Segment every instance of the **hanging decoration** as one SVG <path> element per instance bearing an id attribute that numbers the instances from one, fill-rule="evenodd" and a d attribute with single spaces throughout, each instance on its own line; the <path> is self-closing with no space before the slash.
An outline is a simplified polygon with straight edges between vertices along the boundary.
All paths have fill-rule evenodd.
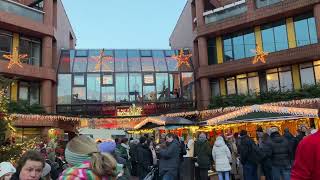
<path id="1" fill-rule="evenodd" d="M 142 107 L 139 107 L 134 104 L 128 108 L 117 108 L 117 115 L 118 117 L 133 116 L 141 116 L 142 114 Z"/>
<path id="2" fill-rule="evenodd" d="M 99 55 L 99 56 L 96 57 L 98 62 L 95 67 L 95 70 L 100 71 L 100 67 L 102 66 L 103 60 L 112 60 L 112 56 L 108 56 L 104 55 L 105 51 L 104 49 L 100 50 Z"/>
<path id="3" fill-rule="evenodd" d="M 192 54 L 189 54 L 191 53 L 185 55 L 183 49 L 180 49 L 179 54 L 177 55 L 173 55 L 172 58 L 176 60 L 177 60 L 178 64 L 177 65 L 178 69 L 182 64 L 184 64 L 189 67 L 190 67 L 190 65 L 189 60 L 191 56 L 192 58 Z"/>
<path id="4" fill-rule="evenodd" d="M 266 63 L 266 58 L 268 54 L 268 53 L 263 51 L 261 47 L 258 45 L 256 46 L 256 50 L 251 50 L 256 54 L 253 60 L 252 64 L 255 64 L 259 62 L 260 60 L 262 63 Z"/>
<path id="5" fill-rule="evenodd" d="M 17 56 L 15 53 L 7 55 L 3 55 L 3 57 L 9 60 L 8 69 L 10 69 L 15 65 L 20 66 L 18 67 L 23 68 L 22 64 L 21 59 L 24 59 L 28 57 L 28 55 L 26 54 L 19 54 L 19 51 L 17 47 L 15 49 L 14 47 L 14 52 L 17 52 Z"/>

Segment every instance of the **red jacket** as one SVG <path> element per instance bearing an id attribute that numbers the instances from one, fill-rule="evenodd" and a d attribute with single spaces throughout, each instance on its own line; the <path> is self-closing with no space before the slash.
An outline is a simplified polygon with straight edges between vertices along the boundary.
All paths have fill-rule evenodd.
<path id="1" fill-rule="evenodd" d="M 292 169 L 291 176 L 291 180 L 319 180 L 320 178 L 320 130 L 318 130 L 318 132 L 312 135 L 310 135 L 304 138 L 299 144 L 296 153 L 294 165 Z"/>

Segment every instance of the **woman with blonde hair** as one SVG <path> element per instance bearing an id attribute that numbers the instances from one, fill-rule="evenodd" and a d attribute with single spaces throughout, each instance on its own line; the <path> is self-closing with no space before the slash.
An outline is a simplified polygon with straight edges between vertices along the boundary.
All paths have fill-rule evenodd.
<path id="1" fill-rule="evenodd" d="M 97 145 L 94 140 L 89 137 L 83 135 L 74 138 L 68 143 L 65 152 L 65 156 L 66 160 L 72 167 L 67 168 L 58 179 L 63 180 L 75 179 L 98 180 L 103 180 L 116 179 L 117 175 L 121 177 L 121 173 L 117 174 L 116 171 L 117 164 L 115 159 L 111 155 L 107 153 L 103 153 L 99 152 Z"/>

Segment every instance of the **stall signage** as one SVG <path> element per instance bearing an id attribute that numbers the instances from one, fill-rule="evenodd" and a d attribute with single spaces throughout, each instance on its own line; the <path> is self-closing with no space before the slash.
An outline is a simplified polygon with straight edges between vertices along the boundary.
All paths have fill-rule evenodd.
<path id="1" fill-rule="evenodd" d="M 141 116 L 142 114 L 142 107 L 137 107 L 134 103 L 132 106 L 128 107 L 117 107 L 117 115 L 118 117 L 133 116 Z"/>

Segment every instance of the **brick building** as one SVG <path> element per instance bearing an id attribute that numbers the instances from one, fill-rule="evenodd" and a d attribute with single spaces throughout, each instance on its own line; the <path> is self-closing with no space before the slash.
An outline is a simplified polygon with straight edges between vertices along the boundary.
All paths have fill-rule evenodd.
<path id="1" fill-rule="evenodd" d="M 72 28 L 63 6 L 61 0 L 0 0 L 0 74 L 8 78 L 13 78 L 17 79 L 11 85 L 7 92 L 7 94 L 12 101 L 24 101 L 30 104 L 41 104 L 49 114 L 55 112 L 56 96 L 56 69 L 58 64 L 58 60 L 60 56 L 60 49 L 74 48 L 75 44 L 75 35 Z M 17 138 L 22 138 L 26 135 L 35 136 L 41 134 L 50 127 L 62 126 L 55 122 L 50 122 L 18 119 L 15 123 L 15 126 L 18 127 Z M 26 54 L 27 58 L 23 59 L 22 68 L 15 65 L 11 68 L 8 68 L 9 60 L 3 57 L 3 55 L 12 55 L 15 60 L 22 54 Z"/>
<path id="2" fill-rule="evenodd" d="M 271 91 L 281 91 L 281 92 L 298 90 L 307 85 L 312 85 L 320 82 L 320 47 L 319 43 L 320 33 L 320 0 L 207 0 L 193 0 L 191 3 L 191 9 L 193 29 L 194 45 L 194 62 L 196 78 L 196 87 L 198 106 L 200 109 L 205 108 L 209 105 L 213 96 L 221 96 L 237 94 L 240 95 L 245 95 Z M 253 65 L 253 60 L 257 46 L 261 47 L 263 51 L 269 53 L 266 59 L 266 63 L 259 62 Z"/>

